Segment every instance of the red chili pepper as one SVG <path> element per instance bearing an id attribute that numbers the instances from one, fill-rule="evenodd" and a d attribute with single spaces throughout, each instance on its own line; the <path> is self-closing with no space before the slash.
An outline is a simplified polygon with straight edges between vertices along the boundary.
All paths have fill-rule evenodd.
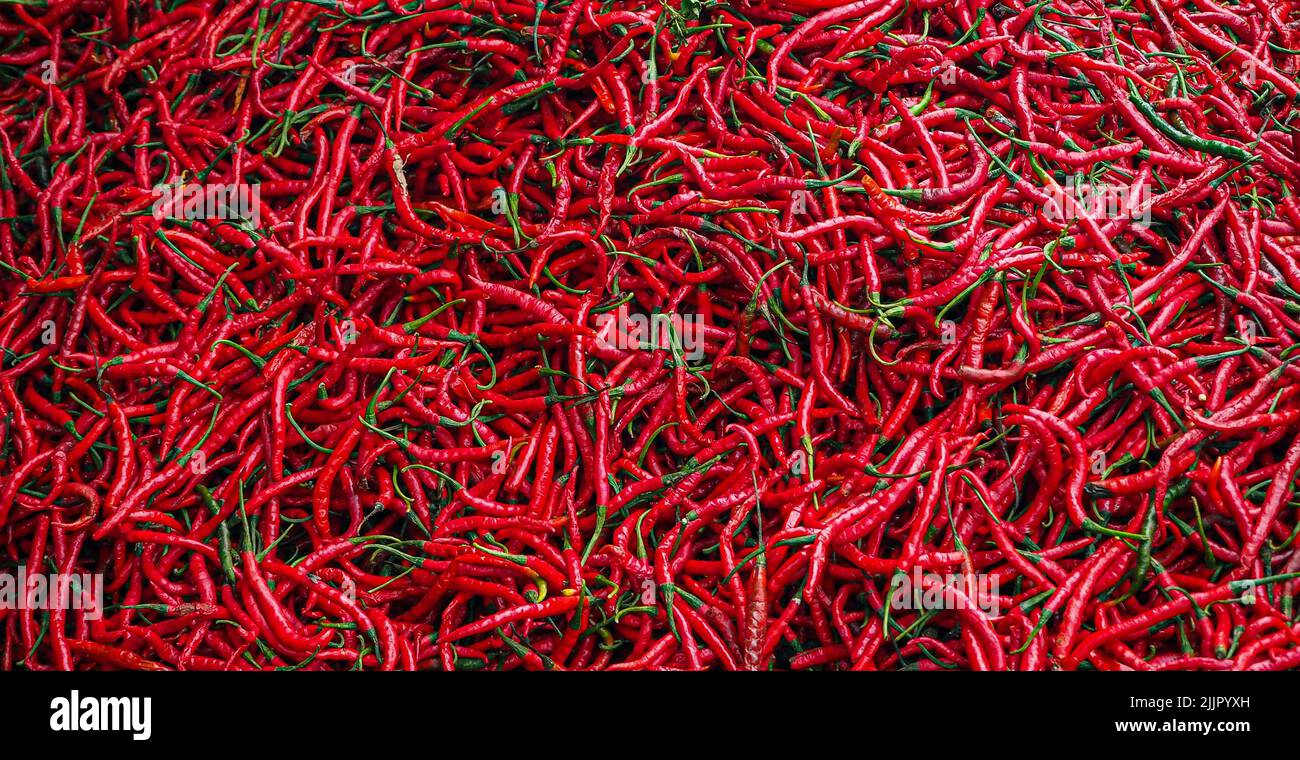
<path id="1" fill-rule="evenodd" d="M 1271 669 L 1300 667 L 1290 594 L 1294 586 L 1300 317 L 1300 164 L 1291 7 L 1088 7 L 810 0 L 746 9 L 578 2 L 547 7 L 497 0 L 471 10 L 384 2 L 346 10 L 308 2 L 207 6 L 14 9 L 0 63 L 25 70 L 0 88 L 0 395 L 0 549 L 29 568 L 105 575 L 106 616 L 93 622 L 76 610 L 22 611 L 1 627 L 0 667 L 206 669 Z M 919 609 L 901 582 L 942 609 Z"/>

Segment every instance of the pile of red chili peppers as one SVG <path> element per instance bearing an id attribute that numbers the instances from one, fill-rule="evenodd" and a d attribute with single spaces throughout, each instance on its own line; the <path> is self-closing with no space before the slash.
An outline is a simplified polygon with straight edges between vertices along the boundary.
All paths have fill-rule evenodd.
<path id="1" fill-rule="evenodd" d="M 38 0 L 0 4 L 0 571 L 100 577 L 102 612 L 15 604 L 0 610 L 0 669 L 484 669 L 1225 670 L 1299 667 L 1300 271 L 1300 4 L 1289 0 L 726 0 L 343 0 L 218 2 Z M 250 214 L 158 210 L 159 193 L 214 186 L 256 189 Z M 913 582 L 941 605 L 894 592 Z"/>

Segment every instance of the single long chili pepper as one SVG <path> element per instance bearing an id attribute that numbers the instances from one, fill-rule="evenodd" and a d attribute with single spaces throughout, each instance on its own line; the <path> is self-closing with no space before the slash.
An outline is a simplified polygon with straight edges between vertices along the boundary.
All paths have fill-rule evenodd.
<path id="1" fill-rule="evenodd" d="M 511 622 L 519 620 L 529 620 L 563 614 L 572 610 L 582 601 L 580 596 L 573 595 L 556 597 L 545 601 L 505 610 L 449 632 L 445 637 L 439 637 L 441 641 L 450 642 L 463 638 L 480 634 Z"/>
<path id="2" fill-rule="evenodd" d="M 132 652 L 91 641 L 83 640 L 68 640 L 68 646 L 73 652 L 84 655 L 93 660 L 128 670 L 167 671 L 173 669 L 160 663 L 155 662 Z"/>

